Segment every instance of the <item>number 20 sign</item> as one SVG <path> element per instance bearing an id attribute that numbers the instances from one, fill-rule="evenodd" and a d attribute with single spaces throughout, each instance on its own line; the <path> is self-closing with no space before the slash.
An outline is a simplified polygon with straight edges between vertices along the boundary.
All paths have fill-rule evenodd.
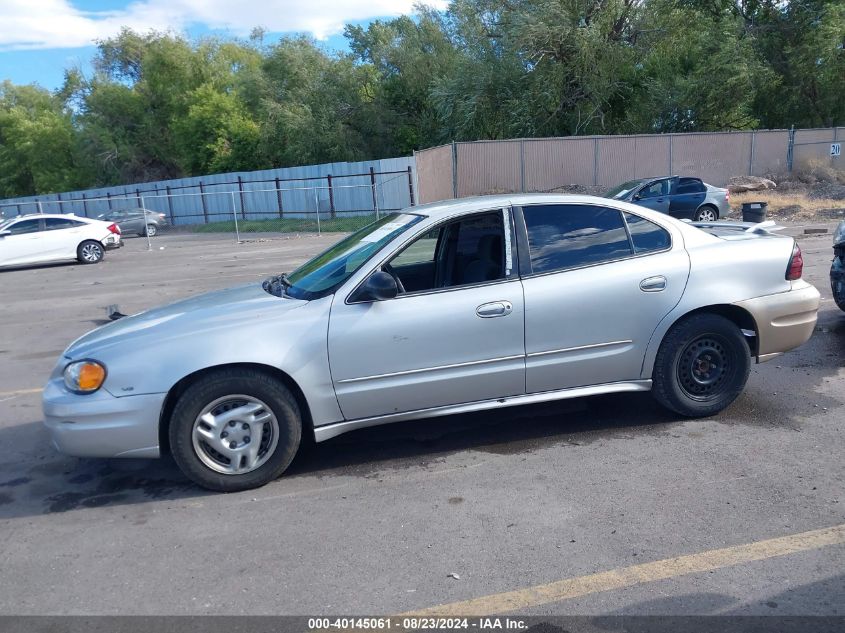
<path id="1" fill-rule="evenodd" d="M 840 156 L 841 154 L 841 144 L 839 143 L 832 143 L 830 147 L 830 156 Z"/>

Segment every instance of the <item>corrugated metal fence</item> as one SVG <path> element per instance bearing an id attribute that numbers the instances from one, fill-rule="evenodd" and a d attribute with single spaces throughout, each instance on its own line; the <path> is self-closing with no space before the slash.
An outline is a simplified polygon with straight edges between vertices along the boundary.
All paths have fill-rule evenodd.
<path id="1" fill-rule="evenodd" d="M 366 220 L 372 216 L 401 209 L 415 204 L 414 158 L 405 157 L 354 163 L 339 163 L 248 172 L 222 174 L 19 198 L 0 201 L 0 213 L 5 217 L 34 213 L 69 213 L 92 217 L 114 210 L 140 207 L 165 214 L 172 225 L 189 225 L 238 220 L 245 221 L 308 219 L 314 221 L 361 217 Z"/>
<path id="2" fill-rule="evenodd" d="M 743 175 L 762 175 L 787 171 L 791 133 L 788 129 L 741 132 L 579 137 L 460 142 L 415 153 L 419 185 L 419 200 L 423 203 L 452 198 L 493 193 L 554 191 L 572 184 L 607 188 L 630 179 L 673 174 L 694 175 L 713 185 L 724 186 L 731 177 Z M 831 156 L 831 144 L 839 140 L 845 141 L 845 128 L 794 130 L 793 161 L 796 167 L 811 159 L 828 159 L 845 169 L 845 159 Z"/>

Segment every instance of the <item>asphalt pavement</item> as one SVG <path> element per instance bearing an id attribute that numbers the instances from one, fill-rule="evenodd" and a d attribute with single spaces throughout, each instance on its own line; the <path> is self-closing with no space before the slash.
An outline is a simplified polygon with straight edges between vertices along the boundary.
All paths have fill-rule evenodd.
<path id="1" fill-rule="evenodd" d="M 0 614 L 391 614 L 432 609 L 467 611 L 473 607 L 530 614 L 718 614 L 845 615 L 845 315 L 832 302 L 827 277 L 832 252 L 829 234 L 804 236 L 802 227 L 793 227 L 805 256 L 805 278 L 818 287 L 823 297 L 817 330 L 807 345 L 753 369 L 746 390 L 728 410 L 709 419 L 684 420 L 660 408 L 647 394 L 615 395 L 414 422 L 358 431 L 320 444 L 298 457 L 288 474 L 261 489 L 229 495 L 207 493 L 189 483 L 169 460 L 83 460 L 57 455 L 41 425 L 40 390 L 56 358 L 71 340 L 103 322 L 110 303 L 127 314 L 191 294 L 253 280 L 290 269 L 335 240 L 337 236 L 265 237 L 239 245 L 222 236 L 163 235 L 151 241 L 133 239 L 98 266 L 60 265 L 0 273 Z"/>

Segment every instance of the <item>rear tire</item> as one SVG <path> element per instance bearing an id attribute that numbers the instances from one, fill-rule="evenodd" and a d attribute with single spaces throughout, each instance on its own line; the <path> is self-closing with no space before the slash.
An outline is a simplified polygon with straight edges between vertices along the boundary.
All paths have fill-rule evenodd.
<path id="1" fill-rule="evenodd" d="M 673 411 L 687 417 L 704 417 L 716 414 L 730 405 L 743 390 L 750 372 L 750 351 L 741 331 L 734 323 L 719 315 L 705 313 L 691 316 L 672 327 L 662 341 L 655 362 L 653 377 L 653 394 L 660 404 Z"/>
<path id="2" fill-rule="evenodd" d="M 81 243 L 77 249 L 77 260 L 83 264 L 95 264 L 100 262 L 104 257 L 104 247 L 98 242 L 94 240 L 88 240 Z"/>
<path id="3" fill-rule="evenodd" d="M 694 220 L 698 222 L 713 222 L 719 219 L 718 211 L 713 207 L 709 205 L 704 205 L 696 211 Z"/>
<path id="4" fill-rule="evenodd" d="M 272 376 L 257 370 L 232 368 L 209 373 L 187 388 L 177 402 L 170 419 L 169 434 L 171 453 L 183 473 L 196 484 L 214 491 L 231 492 L 260 487 L 280 476 L 292 462 L 301 443 L 302 427 L 299 405 L 288 389 Z"/>

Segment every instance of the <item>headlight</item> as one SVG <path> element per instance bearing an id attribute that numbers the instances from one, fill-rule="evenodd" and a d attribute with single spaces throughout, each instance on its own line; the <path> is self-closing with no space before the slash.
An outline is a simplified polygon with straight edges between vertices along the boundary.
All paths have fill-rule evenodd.
<path id="1" fill-rule="evenodd" d="M 833 242 L 834 246 L 845 244 L 845 221 L 842 221 L 838 226 L 834 233 Z"/>
<path id="2" fill-rule="evenodd" d="M 106 377 L 106 370 L 104 366 L 98 362 L 93 360 L 84 360 L 71 363 L 66 367 L 63 373 L 64 382 L 66 386 L 70 391 L 81 394 L 92 393 L 98 390 L 102 385 Z"/>

